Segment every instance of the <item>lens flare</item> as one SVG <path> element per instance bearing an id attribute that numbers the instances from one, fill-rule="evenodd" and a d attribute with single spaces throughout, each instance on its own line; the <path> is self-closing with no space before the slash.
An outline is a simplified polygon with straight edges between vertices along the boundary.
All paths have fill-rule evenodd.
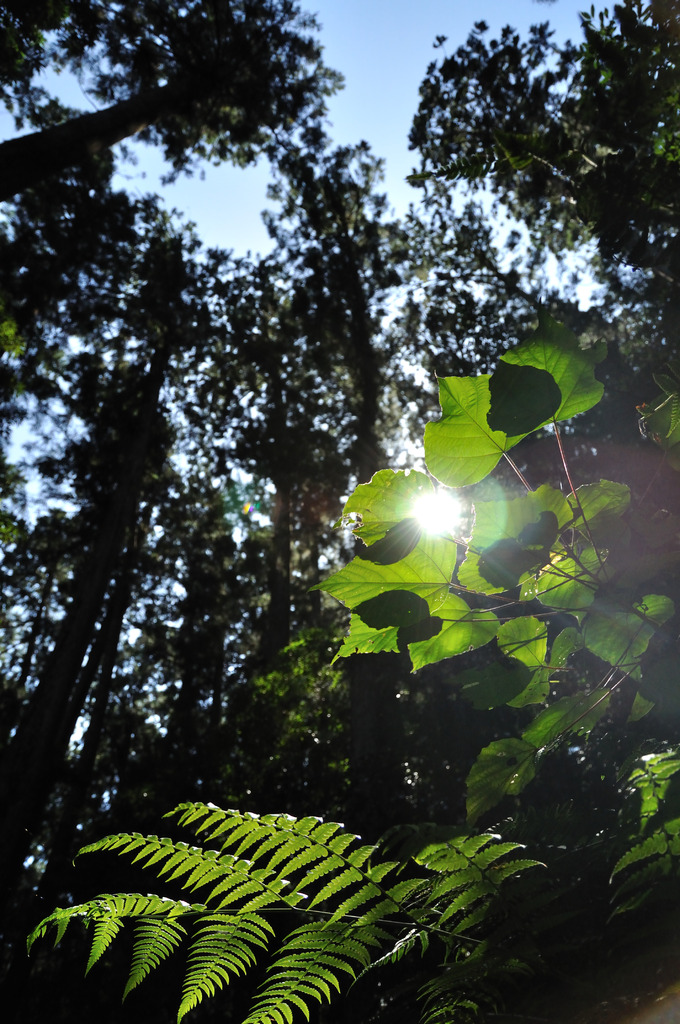
<path id="1" fill-rule="evenodd" d="M 452 534 L 458 525 L 461 513 L 461 507 L 459 501 L 451 494 L 440 490 L 432 493 L 423 495 L 417 499 L 414 505 L 414 515 L 423 530 L 428 533 L 435 534 Z"/>

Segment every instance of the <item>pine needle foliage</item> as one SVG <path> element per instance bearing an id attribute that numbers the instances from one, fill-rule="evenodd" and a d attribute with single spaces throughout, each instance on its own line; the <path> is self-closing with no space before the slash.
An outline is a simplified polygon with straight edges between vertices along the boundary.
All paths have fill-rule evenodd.
<path id="1" fill-rule="evenodd" d="M 472 1007 L 476 990 L 483 992 L 482 978 L 495 993 L 494 982 L 517 970 L 529 971 L 534 949 L 521 964 L 516 955 L 518 931 L 528 936 L 534 896 L 540 905 L 544 882 L 539 862 L 524 856 L 522 846 L 488 833 L 475 836 L 452 833 L 434 841 L 427 834 L 410 836 L 410 852 L 391 859 L 338 824 L 311 817 L 297 819 L 285 814 L 254 815 L 200 803 L 181 805 L 172 814 L 205 845 L 131 833 L 110 836 L 84 848 L 80 853 L 117 852 L 187 892 L 202 892 L 203 903 L 150 895 L 104 895 L 77 907 L 56 910 L 33 931 L 27 945 L 54 929 L 57 943 L 75 918 L 94 928 L 87 970 L 91 970 L 129 918 L 135 927 L 131 967 L 123 999 L 181 945 L 187 945 L 186 968 L 177 1019 L 269 957 L 266 975 L 244 1024 L 289 1024 L 299 1012 L 309 1019 L 311 1005 L 328 1002 L 363 971 L 412 956 L 422 957 L 436 944 L 438 960 L 450 966 L 422 988 L 424 1022 L 438 1021 L 443 1006 Z"/>

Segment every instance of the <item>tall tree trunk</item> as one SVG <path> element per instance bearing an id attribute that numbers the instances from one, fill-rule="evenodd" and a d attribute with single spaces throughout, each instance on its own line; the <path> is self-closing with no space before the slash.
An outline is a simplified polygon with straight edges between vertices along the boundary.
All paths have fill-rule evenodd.
<path id="1" fill-rule="evenodd" d="M 351 825 L 367 837 L 376 838 L 400 816 L 399 808 L 403 801 L 404 729 L 398 701 L 398 666 L 393 655 L 371 655 L 352 658 L 349 668 L 351 713 L 350 796 Z M 373 340 L 374 329 L 358 261 L 360 257 L 350 233 L 342 203 L 338 202 L 336 212 L 341 227 L 340 244 L 345 260 L 345 269 L 349 283 L 350 339 L 355 360 L 356 385 L 359 399 L 355 428 L 354 461 L 358 483 L 369 481 L 380 466 L 380 448 L 377 436 L 380 384 L 380 368 Z"/>
<path id="2" fill-rule="evenodd" d="M 0 143 L 0 202 L 11 199 L 15 194 L 35 185 L 55 173 L 83 164 L 102 151 L 144 129 L 188 101 L 192 90 L 190 83 L 173 83 L 151 89 L 99 111 L 78 116 L 62 124 Z"/>
<path id="3" fill-rule="evenodd" d="M 66 754 L 70 737 L 87 695 L 84 687 L 78 685 L 84 659 L 91 644 L 95 626 L 126 540 L 130 535 L 135 522 L 153 427 L 159 414 L 159 396 L 169 357 L 170 346 L 167 342 L 155 352 L 140 398 L 141 410 L 130 427 L 131 448 L 122 476 L 113 490 L 109 506 L 91 550 L 81 563 L 74 589 L 75 596 L 66 614 L 53 649 L 47 659 L 36 691 L 0 764 L 0 873 L 0 911 L 12 896 L 34 833 L 42 823 L 46 803 Z"/>
<path id="4" fill-rule="evenodd" d="M 266 663 L 270 662 L 282 648 L 286 647 L 290 641 L 291 581 L 291 491 L 289 479 L 284 478 L 274 481 L 276 489 L 272 519 L 272 549 L 269 580 L 270 603 L 266 621 L 266 631 L 263 643 L 263 656 Z"/>
<path id="5" fill-rule="evenodd" d="M 47 572 L 45 580 L 41 589 L 40 597 L 29 636 L 21 668 L 20 676 L 16 686 L 16 691 L 21 699 L 25 695 L 26 685 L 30 675 L 37 642 L 42 632 L 45 614 L 53 584 L 56 568 L 50 568 Z"/>
<path id="6" fill-rule="evenodd" d="M 128 606 L 130 593 L 128 568 L 131 558 L 127 556 L 128 566 L 115 586 L 102 627 L 81 675 L 86 679 L 88 691 L 98 673 L 88 728 L 84 735 L 80 757 L 72 772 L 60 810 L 60 817 L 49 853 L 47 867 L 41 878 L 36 898 L 37 908 L 34 921 L 23 905 L 14 907 L 5 921 L 5 962 L 2 981 L 2 1000 L 8 1014 L 7 1023 L 23 1021 L 22 994 L 29 983 L 34 962 L 25 956 L 24 942 L 27 929 L 37 924 L 40 917 L 50 912 L 68 885 L 68 877 L 73 868 L 73 859 L 77 849 L 77 824 L 85 804 L 100 743 L 123 619 Z"/>
<path id="7" fill-rule="evenodd" d="M 95 761 L 101 740 L 123 621 L 130 601 L 130 557 L 126 557 L 128 565 L 115 585 L 103 624 L 83 672 L 88 693 L 96 679 L 87 728 L 84 735 L 80 755 L 70 775 L 67 793 L 62 806 L 59 822 L 46 869 L 40 881 L 38 893 L 45 907 L 54 902 L 64 887 L 64 875 L 72 866 L 76 836 L 76 826 L 81 815 L 92 779 Z"/>

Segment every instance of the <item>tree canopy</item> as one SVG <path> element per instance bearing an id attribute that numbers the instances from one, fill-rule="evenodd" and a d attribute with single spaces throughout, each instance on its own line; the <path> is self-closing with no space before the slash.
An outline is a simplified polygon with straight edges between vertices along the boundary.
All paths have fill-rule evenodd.
<path id="1" fill-rule="evenodd" d="M 262 149 L 273 154 L 292 128 L 297 129 L 323 112 L 324 97 L 336 88 L 340 79 L 321 64 L 319 48 L 312 35 L 317 23 L 288 0 L 218 0 L 192 0 L 182 5 L 110 3 L 89 0 L 71 5 L 49 5 L 29 18 L 8 12 L 7 46 L 22 54 L 3 89 L 3 99 L 21 122 L 39 126 L 39 130 L 0 145 L 0 199 L 6 199 L 49 175 L 91 160 L 114 144 L 133 135 L 162 148 L 173 175 L 197 165 L 197 160 L 251 162 Z M 34 72 L 47 62 L 55 69 L 73 72 L 94 101 L 107 105 L 94 113 L 78 114 L 61 108 L 34 80 Z M 54 30 L 48 38 L 40 31 L 44 26 Z"/>
<path id="2" fill-rule="evenodd" d="M 583 17 L 583 42 L 558 46 L 545 25 L 492 38 L 480 22 L 465 45 L 427 68 L 410 140 L 421 161 L 414 207 L 398 222 L 381 190 L 382 163 L 364 142 L 335 148 L 323 122 L 324 101 L 339 79 L 322 65 L 315 21 L 291 2 L 98 3 L 6 5 L 0 85 L 24 137 L 1 145 L 4 215 L 0 228 L 0 364 L 3 516 L 0 777 L 3 1009 L 16 1018 L 225 1019 L 267 1024 L 312 1020 L 442 1024 L 507 1015 L 570 1022 L 606 1019 L 672 993 L 677 982 L 678 776 L 677 564 L 680 529 L 680 374 L 676 338 L 677 5 L 629 0 Z M 115 143 L 133 132 L 164 151 L 170 176 L 211 161 L 271 159 L 268 254 L 237 257 L 227 248 L 204 248 L 196 229 L 157 198 L 114 189 Z M 36 82 L 40 66 L 73 70 L 104 111 L 84 115 L 65 109 Z M 427 524 L 419 512 L 443 493 L 456 499 L 443 524 Z M 109 994 L 122 976 L 125 1009 Z"/>

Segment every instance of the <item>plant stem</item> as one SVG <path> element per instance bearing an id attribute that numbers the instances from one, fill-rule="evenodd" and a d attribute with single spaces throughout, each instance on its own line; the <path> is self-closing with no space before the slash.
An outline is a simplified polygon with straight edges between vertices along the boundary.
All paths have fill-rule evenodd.
<path id="1" fill-rule="evenodd" d="M 566 458 L 557 422 L 553 417 L 553 427 L 558 446 L 563 467 L 569 486 L 572 495 L 576 503 L 584 525 L 588 538 L 597 558 L 601 568 L 604 569 L 604 564 L 593 539 L 589 524 L 585 516 L 582 504 L 573 483 Z"/>

